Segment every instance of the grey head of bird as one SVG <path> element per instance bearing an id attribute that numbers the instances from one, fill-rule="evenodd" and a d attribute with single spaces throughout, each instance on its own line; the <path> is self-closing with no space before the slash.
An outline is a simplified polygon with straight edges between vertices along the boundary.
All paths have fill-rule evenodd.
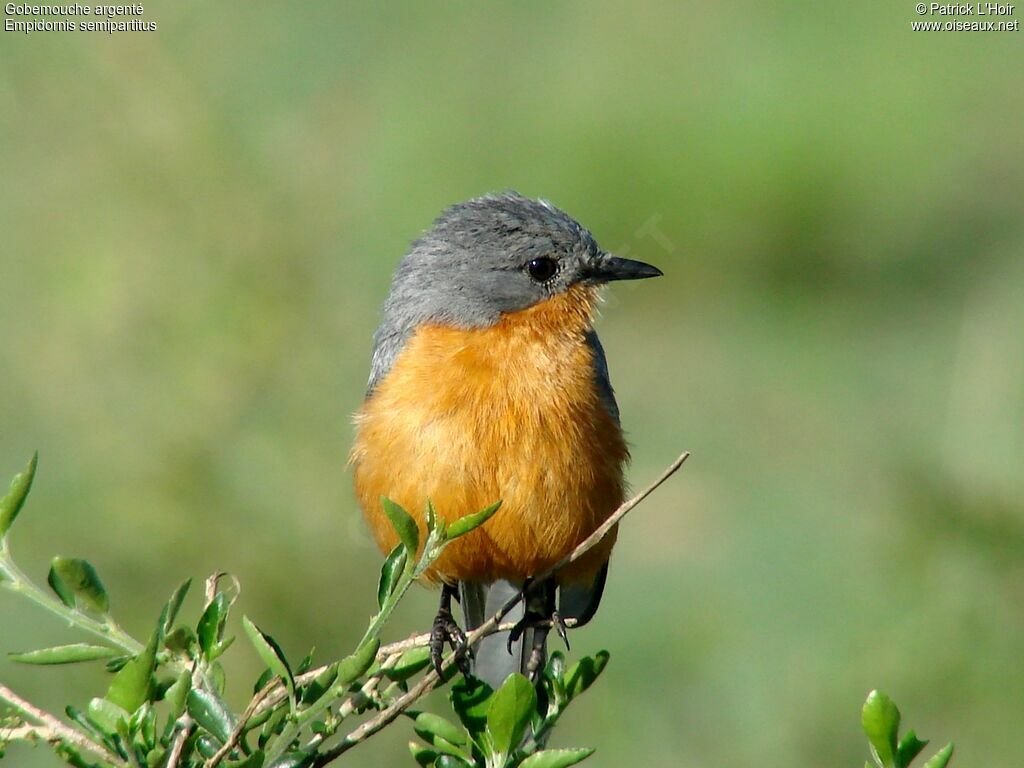
<path id="1" fill-rule="evenodd" d="M 421 237 L 414 241 L 396 271 L 385 306 L 382 321 L 375 334 L 370 388 L 388 369 L 407 338 L 421 323 L 431 323 L 466 328 L 492 326 L 504 314 L 523 310 L 582 283 L 596 285 L 612 281 L 654 277 L 663 274 L 659 269 L 643 262 L 617 257 L 602 250 L 589 231 L 573 218 L 546 201 L 529 199 L 515 192 L 488 195 L 453 205 L 444 211 Z"/>
<path id="2" fill-rule="evenodd" d="M 502 314 L 523 310 L 579 283 L 598 284 L 613 281 L 661 276 L 661 271 L 648 264 L 611 255 L 600 248 L 589 231 L 570 216 L 546 201 L 529 199 L 514 192 L 483 196 L 447 208 L 436 220 L 431 228 L 415 241 L 397 269 L 384 309 L 384 322 L 378 332 L 388 335 L 427 321 L 461 327 L 479 327 L 494 324 Z"/>

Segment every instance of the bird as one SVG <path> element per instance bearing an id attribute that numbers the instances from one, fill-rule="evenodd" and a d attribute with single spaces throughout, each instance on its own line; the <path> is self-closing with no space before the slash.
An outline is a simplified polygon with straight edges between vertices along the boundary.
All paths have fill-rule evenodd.
<path id="1" fill-rule="evenodd" d="M 602 596 L 616 530 L 574 563 L 539 583 L 533 580 L 569 553 L 620 507 L 626 493 L 625 471 L 629 454 L 603 348 L 593 325 L 604 284 L 663 275 L 656 266 L 606 253 L 583 225 L 551 203 L 511 191 L 481 196 L 448 207 L 410 247 L 396 269 L 373 342 L 370 376 L 363 402 L 355 415 L 355 438 L 350 454 L 355 494 L 377 545 L 388 554 L 399 540 L 382 507 L 382 496 L 407 509 L 423 533 L 427 500 L 447 523 L 501 500 L 501 508 L 479 528 L 451 542 L 422 578 L 441 589 L 440 603 L 431 634 L 431 657 L 439 673 L 444 645 L 454 647 L 462 669 L 496 689 L 514 671 L 536 679 L 545 662 L 547 634 L 553 625 L 565 641 L 566 620 L 580 627 L 594 616 Z M 517 594 L 524 597 L 508 616 L 516 628 L 485 637 L 472 651 L 465 647 L 466 633 L 452 617 L 452 600 L 459 602 L 466 631 L 476 628 Z"/>

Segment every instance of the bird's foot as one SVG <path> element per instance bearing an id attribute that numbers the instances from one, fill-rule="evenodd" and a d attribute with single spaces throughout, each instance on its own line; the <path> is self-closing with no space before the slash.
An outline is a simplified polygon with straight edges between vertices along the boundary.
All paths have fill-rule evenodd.
<path id="1" fill-rule="evenodd" d="M 508 643 L 509 653 L 513 653 L 513 645 L 523 637 L 527 630 L 532 630 L 529 654 L 526 658 L 525 670 L 528 677 L 535 681 L 546 661 L 546 640 L 550 631 L 553 627 L 569 650 L 566 622 L 557 610 L 555 597 L 556 585 L 550 580 L 536 585 L 532 580 L 527 580 L 523 587 L 524 616 L 509 630 Z"/>
<path id="2" fill-rule="evenodd" d="M 552 624 L 563 643 L 567 651 L 571 650 L 567 632 L 567 626 L 565 620 L 558 611 L 554 611 L 551 616 L 551 620 Z"/>
<path id="3" fill-rule="evenodd" d="M 528 629 L 535 629 L 535 635 L 540 635 L 543 640 L 553 627 L 565 646 L 567 651 L 571 650 L 567 632 L 568 625 L 558 611 L 554 610 L 548 615 L 527 612 L 510 630 L 508 640 L 508 649 L 511 654 L 513 644 L 519 640 Z"/>
<path id="4" fill-rule="evenodd" d="M 541 630 L 544 637 L 553 627 L 569 651 L 569 646 L 566 622 L 557 610 L 555 597 L 556 585 L 552 579 L 537 584 L 531 577 L 524 581 L 521 592 L 524 614 L 509 632 L 508 649 L 511 654 L 513 644 L 519 640 L 527 629 Z"/>
<path id="5" fill-rule="evenodd" d="M 470 672 L 470 659 L 472 652 L 465 633 L 457 623 L 454 618 L 451 611 L 451 599 L 454 594 L 454 589 L 446 585 L 442 587 L 441 603 L 438 612 L 434 620 L 429 640 L 430 655 L 433 667 L 439 676 L 443 677 L 443 670 L 442 666 L 445 646 L 450 646 L 454 653 L 455 661 L 460 671 L 467 676 Z"/>

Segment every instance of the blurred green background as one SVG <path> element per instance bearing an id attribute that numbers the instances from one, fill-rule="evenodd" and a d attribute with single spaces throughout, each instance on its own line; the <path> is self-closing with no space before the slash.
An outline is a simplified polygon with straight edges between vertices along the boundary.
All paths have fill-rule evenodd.
<path id="1" fill-rule="evenodd" d="M 355 506 L 345 465 L 380 304 L 404 247 L 449 203 L 506 187 L 548 198 L 586 223 L 604 247 L 661 265 L 665 279 L 613 287 L 600 326 L 634 456 L 631 479 L 641 486 L 684 447 L 694 455 L 683 471 L 627 520 L 600 615 L 574 637 L 573 652 L 612 651 L 606 678 L 566 717 L 555 746 L 596 745 L 595 766 L 859 766 L 866 755 L 858 709 L 870 687 L 888 690 L 922 736 L 956 739 L 960 765 L 1024 765 L 1024 665 L 1024 105 L 1022 33 L 912 33 L 913 3 L 612 3 L 422 4 L 168 2 L 145 3 L 153 34 L 5 33 L 0 41 L 0 476 L 11 477 L 38 447 L 41 471 L 12 541 L 20 562 L 43 580 L 50 555 L 89 557 L 102 573 L 124 625 L 142 636 L 177 582 L 224 568 L 242 579 L 241 607 L 298 659 L 314 643 L 324 659 L 347 651 L 372 613 L 378 560 Z M 106 682 L 100 669 L 24 669 L 0 659 L 0 679 L 43 706 L 84 705 Z M 79 639 L 47 615 L 0 593 L 0 651 Z M 351 754 L 350 765 L 406 765 L 411 727 L 400 723 Z M 390 629 L 394 638 L 428 625 L 436 596 L 418 589 Z M 235 650 L 228 698 L 241 705 L 258 670 L 255 653 Z M 12 748 L 7 760 L 22 767 L 56 765 L 45 749 Z"/>

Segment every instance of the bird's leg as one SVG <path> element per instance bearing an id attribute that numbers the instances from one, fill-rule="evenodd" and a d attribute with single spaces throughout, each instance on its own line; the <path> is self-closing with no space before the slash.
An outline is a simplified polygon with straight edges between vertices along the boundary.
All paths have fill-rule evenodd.
<path id="1" fill-rule="evenodd" d="M 456 664 L 464 675 L 469 675 L 469 656 L 471 652 L 465 634 L 455 621 L 451 609 L 452 598 L 458 599 L 457 586 L 446 584 L 442 585 L 438 612 L 434 620 L 429 641 L 431 661 L 438 675 L 442 676 L 442 664 L 445 645 L 450 645 L 455 654 Z"/>
<path id="2" fill-rule="evenodd" d="M 525 664 L 525 670 L 530 679 L 535 679 L 546 662 L 546 640 L 551 628 L 554 627 L 568 649 L 569 644 L 564 620 L 557 611 L 556 600 L 557 585 L 552 578 L 536 585 L 532 580 L 527 580 L 523 587 L 524 616 L 509 632 L 508 650 L 511 654 L 513 644 L 521 638 L 527 629 L 533 629 L 530 646 L 530 651 Z"/>
<path id="3" fill-rule="evenodd" d="M 546 662 L 546 643 L 551 625 L 544 619 L 555 614 L 555 587 L 553 581 L 548 583 L 548 588 L 544 589 L 541 598 L 543 602 L 543 611 L 535 614 L 541 623 L 534 626 L 530 651 L 525 664 L 525 671 L 528 678 L 532 681 L 536 681 L 540 671 Z"/>

